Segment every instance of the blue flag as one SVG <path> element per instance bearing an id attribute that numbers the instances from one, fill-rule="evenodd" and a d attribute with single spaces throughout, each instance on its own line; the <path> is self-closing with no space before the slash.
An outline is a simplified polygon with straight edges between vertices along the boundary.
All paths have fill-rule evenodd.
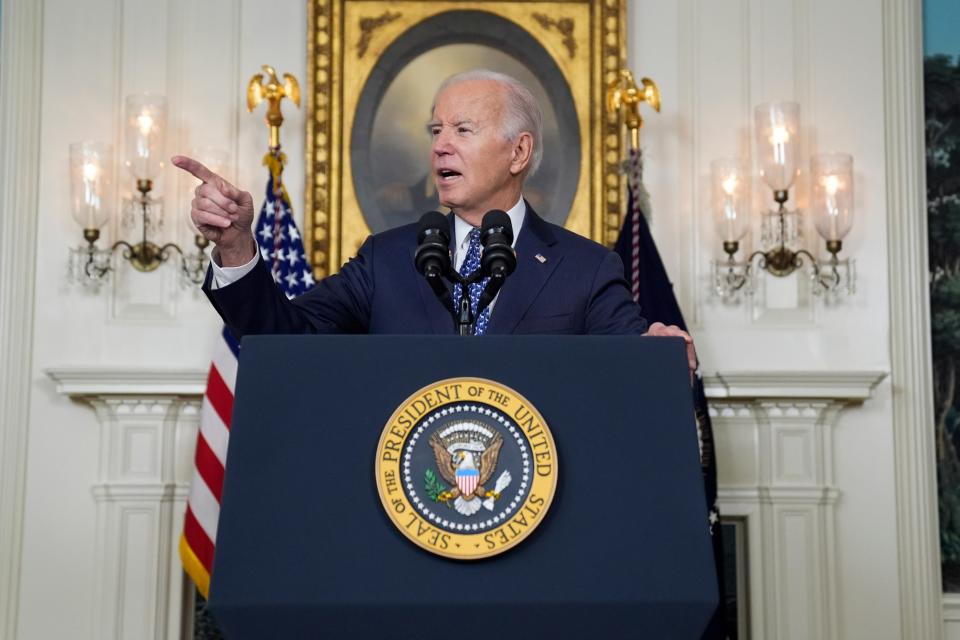
<path id="1" fill-rule="evenodd" d="M 648 197 L 642 183 L 642 157 L 640 151 L 632 149 L 627 163 L 628 189 L 628 207 L 615 249 L 624 263 L 625 278 L 630 285 L 634 300 L 641 306 L 641 312 L 650 323 L 659 322 L 687 329 L 671 283 L 650 231 L 643 209 L 648 206 Z M 697 374 L 694 384 L 694 403 L 700 448 L 701 468 L 704 483 L 720 598 L 720 604 L 701 638 L 721 639 L 726 637 L 725 626 L 723 550 L 717 502 L 717 472 L 712 425 L 710 419 L 702 379 Z"/>

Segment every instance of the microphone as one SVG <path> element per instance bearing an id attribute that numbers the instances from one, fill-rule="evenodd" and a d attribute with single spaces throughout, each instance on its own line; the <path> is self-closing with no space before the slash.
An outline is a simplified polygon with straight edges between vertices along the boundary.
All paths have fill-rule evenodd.
<path id="1" fill-rule="evenodd" d="M 481 243 L 483 247 L 483 252 L 481 258 L 481 267 L 484 273 L 490 277 L 502 279 L 507 277 L 515 270 L 517 262 L 516 255 L 512 245 L 514 236 L 511 221 L 508 215 L 502 210 L 490 210 L 484 216 L 481 227 Z"/>
<path id="2" fill-rule="evenodd" d="M 512 246 L 514 234 L 509 216 L 503 210 L 490 210 L 484 216 L 481 227 L 481 243 L 483 247 L 483 252 L 481 258 L 481 271 L 490 278 L 479 298 L 477 312 L 478 316 L 494 299 L 503 285 L 507 276 L 513 273 L 517 264 L 516 254 Z"/>
<path id="3" fill-rule="evenodd" d="M 452 301 L 449 290 L 442 279 L 451 270 L 451 256 L 449 246 L 449 222 L 444 215 L 436 211 L 430 211 L 421 217 L 418 226 L 418 246 L 415 253 L 414 259 L 416 270 L 424 276 L 434 292 L 446 309 L 452 310 Z"/>
<path id="4" fill-rule="evenodd" d="M 444 275 L 449 269 L 451 262 L 449 246 L 449 224 L 445 216 L 435 210 L 421 216 L 418 226 L 418 245 L 414 259 L 417 271 L 429 279 Z"/>

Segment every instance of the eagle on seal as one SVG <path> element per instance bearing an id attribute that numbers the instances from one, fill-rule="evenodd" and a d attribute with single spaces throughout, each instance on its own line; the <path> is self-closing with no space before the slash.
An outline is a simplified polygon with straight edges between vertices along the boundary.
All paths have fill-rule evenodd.
<path id="1" fill-rule="evenodd" d="M 437 466 L 442 478 L 452 485 L 451 489 L 440 494 L 438 501 L 448 502 L 454 499 L 454 506 L 458 512 L 464 515 L 472 515 L 480 509 L 485 498 L 499 498 L 498 491 L 488 491 L 485 487 L 496 468 L 500 451 L 503 444 L 502 436 L 497 432 L 486 448 L 477 457 L 477 452 L 462 449 L 451 452 L 442 443 L 436 432 L 430 439 L 429 443 L 433 450 Z"/>

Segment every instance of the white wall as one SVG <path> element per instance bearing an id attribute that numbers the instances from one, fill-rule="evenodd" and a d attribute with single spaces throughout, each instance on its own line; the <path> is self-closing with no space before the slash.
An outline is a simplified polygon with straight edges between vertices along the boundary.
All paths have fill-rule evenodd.
<path id="1" fill-rule="evenodd" d="M 663 111 L 648 116 L 641 140 L 646 156 L 646 182 L 651 194 L 653 231 L 697 342 L 704 370 L 890 370 L 889 341 L 883 99 L 883 59 L 880 3 L 816 0 L 685 0 L 678 2 L 630 2 L 630 67 L 660 83 Z M 790 307 L 772 312 L 762 306 L 762 297 L 736 306 L 724 304 L 709 291 L 709 260 L 723 256 L 720 241 L 713 229 L 709 185 L 710 161 L 726 156 L 752 157 L 751 131 L 754 105 L 777 99 L 801 103 L 803 173 L 807 173 L 810 154 L 833 149 L 854 155 L 856 223 L 843 249 L 857 259 L 857 295 L 829 307 L 801 292 Z M 889 380 L 862 407 L 842 413 L 834 434 L 836 485 L 842 494 L 836 509 L 836 574 L 839 578 L 838 623 L 842 638 L 900 638 L 891 400 Z M 720 458 L 721 476 L 738 461 Z M 771 195 L 756 185 L 769 207 Z M 801 207 L 806 181 L 799 179 Z M 811 225 L 806 236 L 820 242 Z"/>
<path id="2" fill-rule="evenodd" d="M 65 366 L 145 367 L 205 370 L 220 325 L 216 314 L 199 291 L 181 289 L 169 264 L 154 274 L 138 274 L 121 265 L 116 279 L 96 295 L 66 282 L 67 248 L 82 242 L 81 231 L 69 215 L 68 144 L 90 139 L 111 141 L 118 157 L 123 146 L 120 128 L 124 96 L 145 91 L 167 94 L 170 107 L 169 155 L 209 144 L 230 151 L 239 181 L 261 201 L 267 172 L 260 164 L 268 139 L 262 109 L 251 115 L 245 109 L 245 82 L 266 63 L 305 82 L 306 8 L 303 1 L 165 0 L 46 0 L 43 13 L 43 64 L 38 233 L 29 434 L 20 590 L 18 639 L 100 637 L 93 626 L 96 512 L 92 489 L 98 481 L 98 421 L 92 409 L 58 394 L 44 370 Z M 285 104 L 284 146 L 291 163 L 284 175 L 298 214 L 303 215 L 303 113 Z M 166 201 L 165 233 L 182 245 L 193 246 L 183 220 L 177 171 L 168 168 L 158 186 Z M 129 192 L 131 180 L 120 170 L 117 177 Z M 118 235 L 107 229 L 104 239 L 113 241 Z"/>
<path id="3" fill-rule="evenodd" d="M 888 282 L 887 175 L 883 106 L 884 58 L 881 4 L 849 0 L 651 0 L 629 2 L 630 67 L 660 83 L 664 112 L 647 116 L 643 136 L 655 235 L 692 328 L 706 371 L 889 371 L 891 367 Z M 173 269 L 142 276 L 122 266 L 116 280 L 96 295 L 65 283 L 67 247 L 80 243 L 80 231 L 70 218 L 67 173 L 68 143 L 88 139 L 111 140 L 118 154 L 123 145 L 119 125 L 124 95 L 145 90 L 167 94 L 171 109 L 170 154 L 206 144 L 230 150 L 238 181 L 260 200 L 266 173 L 259 163 L 267 142 L 261 114 L 247 115 L 242 97 L 247 80 L 264 62 L 298 77 L 305 88 L 306 4 L 300 0 L 83 0 L 43 1 L 43 64 L 31 377 L 17 638 L 97 637 L 95 604 L 97 511 L 91 488 L 102 480 L 99 422 L 91 408 L 59 394 L 45 370 L 82 367 L 205 370 L 219 322 L 201 293 L 179 289 Z M 801 101 L 804 130 L 803 157 L 832 148 L 855 156 L 857 221 L 844 247 L 858 262 L 858 294 L 829 307 L 792 285 L 798 281 L 766 283 L 791 303 L 773 313 L 759 301 L 735 306 L 721 304 L 708 293 L 709 260 L 721 254 L 709 214 L 708 165 L 715 157 L 750 154 L 749 132 L 753 105 L 775 98 Z M 894 461 L 893 384 L 887 379 L 862 406 L 843 411 L 832 430 L 829 489 L 838 492 L 830 523 L 836 584 L 831 633 L 840 638 L 909 638 L 901 629 Z M 285 177 L 297 212 L 303 209 L 303 114 L 287 104 L 284 143 L 290 163 Z M 174 201 L 181 192 L 179 175 L 168 169 L 160 185 L 167 202 L 167 232 L 183 244 L 191 242 Z M 739 461 L 732 455 L 720 460 L 722 476 L 731 477 Z"/>

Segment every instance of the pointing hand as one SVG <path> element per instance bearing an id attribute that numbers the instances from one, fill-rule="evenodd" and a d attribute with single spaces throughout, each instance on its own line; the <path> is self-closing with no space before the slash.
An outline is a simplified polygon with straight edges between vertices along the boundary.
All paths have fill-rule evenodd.
<path id="1" fill-rule="evenodd" d="M 250 261 L 255 255 L 255 242 L 252 235 L 252 227 L 254 215 L 253 201 L 250 193 L 239 189 L 193 158 L 178 155 L 170 159 L 175 166 L 190 173 L 202 182 L 196 189 L 191 205 L 191 218 L 200 233 L 217 246 L 221 266 L 239 266 Z"/>

